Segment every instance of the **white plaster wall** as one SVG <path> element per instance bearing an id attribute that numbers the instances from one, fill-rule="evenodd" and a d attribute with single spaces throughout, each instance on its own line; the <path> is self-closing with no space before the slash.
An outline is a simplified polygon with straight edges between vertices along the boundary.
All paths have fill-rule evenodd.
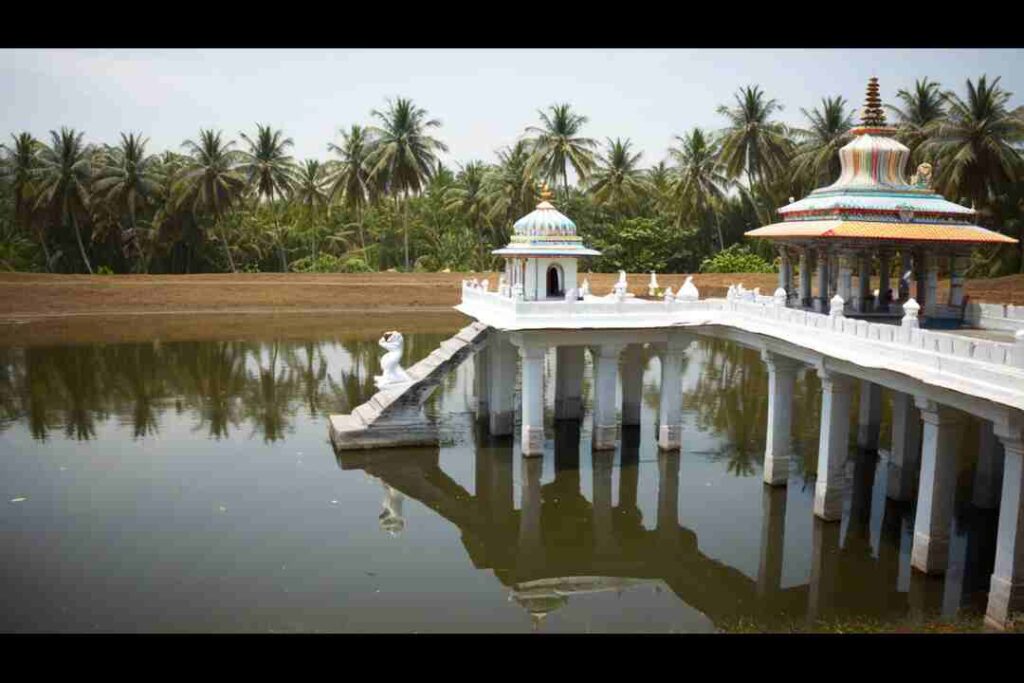
<path id="1" fill-rule="evenodd" d="M 547 269 L 554 264 L 558 264 L 562 268 L 564 280 L 563 291 L 577 287 L 577 259 L 568 257 L 561 258 L 532 258 L 528 260 L 527 267 L 525 289 L 526 300 L 543 300 L 547 298 Z"/>

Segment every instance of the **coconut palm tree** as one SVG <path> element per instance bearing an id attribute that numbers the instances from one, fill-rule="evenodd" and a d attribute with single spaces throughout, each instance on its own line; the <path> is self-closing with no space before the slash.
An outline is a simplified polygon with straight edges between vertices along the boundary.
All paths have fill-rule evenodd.
<path id="1" fill-rule="evenodd" d="M 1006 107 L 1011 94 L 1000 87 L 998 76 L 990 84 L 983 75 L 976 85 L 968 78 L 966 98 L 962 99 L 951 90 L 943 94 L 948 109 L 946 116 L 931 122 L 925 129 L 928 138 L 922 147 L 922 153 L 936 160 L 935 184 L 938 190 L 948 196 L 975 201 L 979 207 L 988 208 L 1000 184 L 1016 182 L 1021 176 L 1023 163 L 1019 147 L 1024 138 L 1024 120 L 1019 111 L 1011 111 Z"/>
<path id="2" fill-rule="evenodd" d="M 624 141 L 619 137 L 613 141 L 608 137 L 606 154 L 598 158 L 597 168 L 593 173 L 588 190 L 598 204 L 604 204 L 614 207 L 634 207 L 648 189 L 647 181 L 642 170 L 637 166 L 643 152 L 631 153 L 631 142 L 628 138 Z"/>
<path id="3" fill-rule="evenodd" d="M 189 151 L 190 157 L 175 186 L 175 193 L 181 206 L 188 206 L 193 214 L 208 212 L 213 215 L 215 229 L 221 226 L 221 220 L 224 214 L 242 195 L 246 188 L 246 178 L 236 167 L 236 153 L 233 149 L 234 141 L 222 142 L 221 131 L 200 130 L 199 143 L 187 139 L 182 146 Z M 226 232 L 220 235 L 231 271 L 236 272 L 235 266 Z"/>
<path id="4" fill-rule="evenodd" d="M 34 174 L 37 186 L 35 207 L 45 207 L 51 216 L 66 226 L 69 221 L 74 231 L 80 255 L 88 272 L 92 275 L 93 271 L 82 240 L 79 219 L 88 216 L 90 197 L 89 189 L 92 171 L 90 162 L 91 150 L 81 141 L 85 133 L 62 127 L 60 133 L 50 130 L 51 144 L 42 148 L 39 153 L 39 165 Z"/>
<path id="5" fill-rule="evenodd" d="M 785 125 L 770 119 L 783 107 L 776 99 L 766 99 L 763 91 L 756 85 L 742 87 L 735 96 L 735 107 L 719 106 L 717 112 L 729 119 L 729 125 L 723 132 L 720 149 L 720 160 L 730 178 L 738 178 L 741 174 L 746 176 L 748 186 L 752 192 L 760 191 L 763 198 L 768 194 L 767 184 L 772 177 L 783 174 L 790 156 L 792 146 Z"/>
<path id="6" fill-rule="evenodd" d="M 530 140 L 531 155 L 530 162 L 531 173 L 536 171 L 539 176 L 555 185 L 561 176 L 564 191 L 568 193 L 567 169 L 571 165 L 579 180 L 585 180 L 595 164 L 594 149 L 597 145 L 595 140 L 579 136 L 581 128 L 588 121 L 588 117 L 573 113 L 568 103 L 549 106 L 549 113 L 538 111 L 542 122 L 542 127 L 530 126 L 525 131 L 535 134 Z"/>
<path id="7" fill-rule="evenodd" d="M 427 119 L 427 111 L 418 107 L 409 99 L 397 98 L 394 102 L 388 101 L 386 111 L 372 110 L 371 115 L 380 122 L 380 126 L 370 126 L 367 131 L 376 139 L 367 163 L 371 169 L 371 177 L 375 178 L 385 190 L 395 197 L 396 205 L 400 204 L 403 215 L 404 249 L 405 270 L 410 268 L 409 241 L 408 201 L 410 195 L 419 193 L 430 178 L 435 174 L 438 151 L 448 151 L 446 145 L 428 134 L 431 129 L 440 127 L 441 123 L 439 119 Z"/>
<path id="8" fill-rule="evenodd" d="M 493 228 L 493 244 L 502 245 L 507 243 L 509 233 L 513 222 L 533 208 L 537 200 L 537 190 L 534 176 L 529 165 L 529 148 L 526 140 L 520 140 L 511 146 L 498 152 L 498 164 L 487 172 L 484 179 L 484 191 L 488 205 L 487 217 Z"/>
<path id="9" fill-rule="evenodd" d="M 306 211 L 307 219 L 312 239 L 311 250 L 311 257 L 315 262 L 317 254 L 315 219 L 319 210 L 326 210 L 330 202 L 329 180 L 326 176 L 324 165 L 316 160 L 306 160 L 299 170 L 293 188 L 293 196 Z"/>
<path id="10" fill-rule="evenodd" d="M 344 206 L 354 212 L 359 232 L 360 246 L 365 253 L 366 245 L 363 223 L 363 210 L 374 199 L 377 189 L 371 179 L 368 159 L 373 147 L 373 140 L 367 128 L 353 124 L 348 132 L 341 131 L 343 143 L 339 146 L 329 142 L 328 149 L 340 158 L 332 163 L 333 169 L 331 180 L 330 196 L 332 204 L 340 197 Z"/>
<path id="11" fill-rule="evenodd" d="M 891 105 L 883 105 L 895 115 L 899 131 L 896 138 L 908 146 L 916 163 L 925 160 L 919 153 L 919 148 L 925 141 L 927 136 L 926 131 L 927 127 L 945 116 L 945 101 L 938 82 L 930 81 L 927 77 L 916 81 L 913 90 L 900 89 L 895 97 L 902 103 L 902 108 Z"/>
<path id="12" fill-rule="evenodd" d="M 16 226 L 26 235 L 32 232 L 33 220 L 32 194 L 33 190 L 33 175 L 39 163 L 39 154 L 43 145 L 26 131 L 16 136 L 12 134 L 13 146 L 0 145 L 5 155 L 0 166 L 0 172 L 5 183 L 9 185 L 14 197 L 14 217 Z M 51 267 L 51 258 L 47 244 L 44 224 L 36 233 L 44 254 L 47 272 Z"/>
<path id="13" fill-rule="evenodd" d="M 290 195 L 294 179 L 295 164 L 292 157 L 286 154 L 286 150 L 293 145 L 293 139 L 285 138 L 282 130 L 272 130 L 270 126 L 257 124 L 257 133 L 255 139 L 250 138 L 243 132 L 239 134 L 249 148 L 239 153 L 240 160 L 238 171 L 245 175 L 249 189 L 253 192 L 256 203 L 263 199 L 268 200 L 274 220 L 275 238 L 281 263 L 282 272 L 287 272 L 288 264 L 279 222 L 278 210 L 275 205 L 275 199 L 287 199 Z"/>
<path id="14" fill-rule="evenodd" d="M 846 109 L 846 100 L 842 96 L 822 98 L 821 108 L 815 108 L 809 112 L 801 107 L 801 111 L 811 125 L 806 129 L 794 129 L 793 133 L 798 141 L 792 161 L 794 175 L 799 178 L 816 186 L 829 183 L 837 179 L 841 171 L 838 150 L 851 140 L 850 130 L 853 125 L 853 111 Z"/>
<path id="15" fill-rule="evenodd" d="M 676 165 L 671 190 L 677 204 L 677 224 L 681 228 L 686 215 L 695 216 L 701 227 L 709 232 L 713 203 L 723 199 L 731 183 L 718 162 L 719 150 L 717 143 L 706 135 L 702 129 L 696 127 L 686 136 L 675 136 L 680 146 L 669 148 L 669 155 Z M 720 224 L 716 223 L 720 249 L 724 249 L 724 239 Z M 708 237 L 707 244 L 712 242 Z"/>
<path id="16" fill-rule="evenodd" d="M 482 162 L 474 161 L 464 165 L 456 177 L 453 185 L 444 190 L 443 200 L 446 211 L 465 217 L 475 248 L 477 265 L 484 265 L 490 263 L 489 241 L 484 234 L 483 224 L 487 214 L 487 197 L 484 184 L 488 169 Z"/>
<path id="17" fill-rule="evenodd" d="M 145 155 L 147 139 L 132 133 L 126 135 L 122 133 L 119 146 L 106 151 L 98 157 L 92 190 L 95 199 L 107 204 L 118 213 L 127 212 L 129 226 L 126 232 L 127 241 L 135 244 L 143 270 L 148 272 L 148 260 L 142 251 L 138 233 L 137 213 L 140 208 L 154 204 L 163 191 L 163 179 L 160 172 L 159 158 Z"/>

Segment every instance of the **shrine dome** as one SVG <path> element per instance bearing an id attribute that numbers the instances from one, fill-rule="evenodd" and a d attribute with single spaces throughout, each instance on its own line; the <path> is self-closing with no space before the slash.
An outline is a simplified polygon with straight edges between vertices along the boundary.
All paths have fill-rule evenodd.
<path id="1" fill-rule="evenodd" d="M 601 255 L 598 251 L 585 247 L 581 239 L 576 233 L 576 223 L 556 209 L 550 201 L 552 195 L 545 185 L 541 193 L 541 201 L 533 211 L 513 223 L 513 233 L 509 243 L 505 248 L 494 250 L 493 254 L 506 257 L 521 256 L 584 257 Z"/>

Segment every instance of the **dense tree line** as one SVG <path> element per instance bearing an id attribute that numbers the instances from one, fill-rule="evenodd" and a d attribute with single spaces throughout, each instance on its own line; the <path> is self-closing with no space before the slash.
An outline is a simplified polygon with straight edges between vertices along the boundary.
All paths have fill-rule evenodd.
<path id="1" fill-rule="evenodd" d="M 222 131 L 202 130 L 178 152 L 149 153 L 145 136 L 125 133 L 116 144 L 87 144 L 81 131 L 63 128 L 42 142 L 23 132 L 2 147 L 4 192 L 0 193 L 0 269 L 60 272 L 166 273 L 259 271 L 486 270 L 497 265 L 489 251 L 507 243 L 514 221 L 536 205 L 542 180 L 554 188 L 556 205 L 575 220 L 583 237 L 604 254 L 592 264 L 594 270 L 685 271 L 716 267 L 706 260 L 741 241 L 744 231 L 773 221 L 775 208 L 839 176 L 837 149 L 848 142 L 857 115 L 843 97 L 825 97 L 817 108 L 801 111 L 806 127 L 787 126 L 777 119 L 783 106 L 755 85 L 740 88 L 732 103 L 718 107 L 724 126 L 715 132 L 696 128 L 676 137 L 666 159 L 645 167 L 628 137 L 600 142 L 583 135 L 588 119 L 564 103 L 551 106 L 492 162 L 473 161 L 449 169 L 438 160 L 441 122 L 406 98 L 389 101 L 384 109 L 370 111 L 370 125 L 352 125 L 326 146 L 330 158 L 296 161 L 289 153 L 293 140 L 266 125 L 232 140 Z M 1010 94 L 984 75 L 959 95 L 926 78 L 899 92 L 888 110 L 901 140 L 912 150 L 912 165 L 927 161 L 934 165 L 936 188 L 950 199 L 978 209 L 980 224 L 1016 237 L 1024 236 L 1024 156 L 1024 107 L 1010 108 Z M 1024 272 L 1024 247 L 978 251 L 972 275 Z M 752 248 L 770 259 L 766 244 Z"/>

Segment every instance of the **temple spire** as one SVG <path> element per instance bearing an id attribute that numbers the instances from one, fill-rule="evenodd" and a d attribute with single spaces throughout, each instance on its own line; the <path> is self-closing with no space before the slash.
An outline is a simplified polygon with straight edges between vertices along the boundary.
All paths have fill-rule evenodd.
<path id="1" fill-rule="evenodd" d="M 879 94 L 878 77 L 871 77 L 868 82 L 865 102 L 865 106 L 862 110 L 861 122 L 864 127 L 886 127 L 886 122 L 885 115 Z"/>

